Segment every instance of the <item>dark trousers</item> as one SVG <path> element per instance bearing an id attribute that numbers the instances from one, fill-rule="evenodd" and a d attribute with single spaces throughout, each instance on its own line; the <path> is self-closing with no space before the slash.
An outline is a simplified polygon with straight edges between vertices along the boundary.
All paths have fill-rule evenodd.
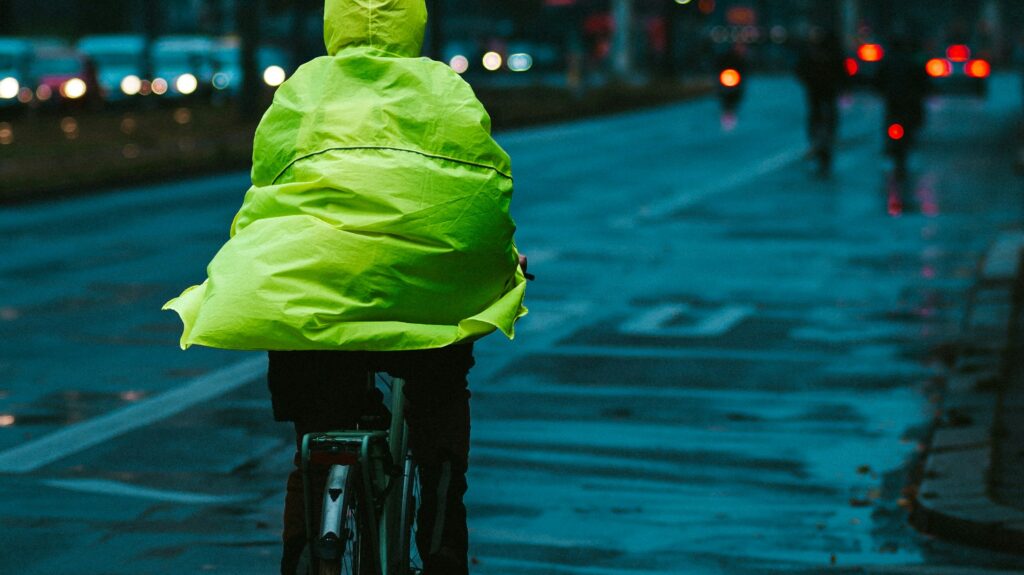
<path id="1" fill-rule="evenodd" d="M 379 395 L 366 394 L 367 371 L 384 371 L 405 379 L 406 419 L 409 430 L 409 444 L 420 472 L 421 500 L 417 520 L 417 548 L 425 564 L 424 575 L 463 575 L 467 573 L 468 534 L 463 499 L 467 486 L 465 477 L 468 465 L 470 419 L 467 375 L 474 363 L 471 343 L 439 349 L 391 352 L 295 351 L 269 352 L 268 384 L 271 391 L 275 420 L 294 422 L 296 438 L 295 468 L 288 477 L 284 516 L 282 574 L 294 575 L 305 542 L 304 502 L 299 452 L 303 435 L 312 432 L 354 428 L 357 423 L 372 421 L 383 409 Z M 315 517 L 319 516 L 327 469 L 313 469 L 313 506 Z"/>

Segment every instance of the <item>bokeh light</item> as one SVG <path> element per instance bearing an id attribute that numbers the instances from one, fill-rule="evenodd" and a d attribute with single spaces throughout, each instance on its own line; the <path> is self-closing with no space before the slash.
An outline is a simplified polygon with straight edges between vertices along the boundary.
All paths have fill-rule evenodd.
<path id="1" fill-rule="evenodd" d="M 17 79 L 12 77 L 7 77 L 0 81 L 0 99 L 13 99 L 17 97 L 20 91 L 21 86 Z"/>
<path id="2" fill-rule="evenodd" d="M 524 53 L 517 53 L 509 56 L 508 59 L 508 65 L 509 69 L 515 72 L 525 72 L 532 68 L 533 64 L 533 59 L 531 55 Z"/>
<path id="3" fill-rule="evenodd" d="M 14 142 L 14 134 L 12 125 L 9 123 L 3 122 L 5 123 L 0 123 L 0 145 L 8 145 Z"/>
<path id="4" fill-rule="evenodd" d="M 469 67 L 469 59 L 462 55 L 457 55 L 450 59 L 449 65 L 456 73 L 461 74 L 465 73 Z"/>
<path id="5" fill-rule="evenodd" d="M 189 95 L 194 93 L 198 88 L 198 79 L 193 74 L 187 73 L 185 74 L 179 75 L 175 81 L 175 89 L 180 93 L 184 95 Z"/>
<path id="6" fill-rule="evenodd" d="M 482 63 L 484 68 L 489 71 L 495 71 L 501 68 L 502 64 L 502 57 L 499 53 L 492 51 L 485 53 L 482 59 Z"/>
<path id="7" fill-rule="evenodd" d="M 741 81 L 741 75 L 736 69 L 726 69 L 721 72 L 720 77 L 720 81 L 723 86 L 731 88 L 739 85 Z"/>
<path id="8" fill-rule="evenodd" d="M 286 79 L 286 73 L 284 69 L 277 65 L 266 68 L 263 75 L 263 79 L 266 84 L 272 87 L 280 86 Z"/>
<path id="9" fill-rule="evenodd" d="M 86 84 L 81 78 L 73 78 L 63 83 L 61 87 L 61 95 L 66 98 L 71 100 L 82 98 L 87 93 L 88 89 Z"/>
<path id="10" fill-rule="evenodd" d="M 212 84 L 215 89 L 219 90 L 223 90 L 227 88 L 230 84 L 230 77 L 226 74 L 222 72 L 218 72 L 213 76 L 212 80 Z"/>
<path id="11" fill-rule="evenodd" d="M 192 111 L 188 108 L 183 108 L 176 109 L 173 115 L 174 120 L 177 124 L 182 125 L 186 125 L 192 121 Z"/>
<path id="12" fill-rule="evenodd" d="M 169 86 L 167 80 L 161 78 L 157 78 L 152 81 L 151 88 L 152 92 L 157 95 L 163 95 L 167 93 Z"/>
<path id="13" fill-rule="evenodd" d="M 947 60 L 939 58 L 933 58 L 926 63 L 926 70 L 929 75 L 933 77 L 945 77 L 950 75 L 952 71 L 951 65 Z"/>
<path id="14" fill-rule="evenodd" d="M 120 87 L 122 92 L 129 96 L 137 95 L 141 91 L 142 83 L 141 79 L 137 76 L 133 75 L 128 75 L 121 80 Z"/>

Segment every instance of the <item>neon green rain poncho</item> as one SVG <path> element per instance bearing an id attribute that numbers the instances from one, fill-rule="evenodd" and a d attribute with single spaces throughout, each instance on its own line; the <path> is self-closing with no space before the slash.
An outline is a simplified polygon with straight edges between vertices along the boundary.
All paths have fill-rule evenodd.
<path id="1" fill-rule="evenodd" d="M 498 329 L 511 339 L 515 321 L 527 311 L 521 306 L 526 286 L 513 242 L 514 224 L 509 215 L 512 182 L 508 155 L 490 137 L 490 119 L 468 85 L 445 64 L 419 57 L 426 20 L 424 0 L 326 0 L 325 37 L 329 55 L 306 63 L 281 87 L 255 133 L 252 185 L 232 225 L 230 238 L 208 266 L 208 279 L 164 305 L 179 314 L 185 326 L 180 344 L 233 349 L 307 350 L 313 349 L 398 350 L 434 348 L 478 338 Z"/>

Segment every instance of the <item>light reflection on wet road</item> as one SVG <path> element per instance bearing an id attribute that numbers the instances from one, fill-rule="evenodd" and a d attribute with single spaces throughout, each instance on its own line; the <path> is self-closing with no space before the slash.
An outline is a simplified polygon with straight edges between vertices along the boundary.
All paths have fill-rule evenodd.
<path id="1" fill-rule="evenodd" d="M 944 347 L 955 335 L 962 301 L 979 255 L 1002 227 L 1021 222 L 1022 187 L 1011 171 L 1017 82 L 1000 77 L 988 103 L 951 99 L 935 106 L 906 187 L 889 186 L 880 150 L 880 110 L 872 97 L 856 96 L 846 104 L 835 177 L 818 181 L 803 163 L 802 98 L 795 84 L 785 79 L 756 79 L 733 128 L 724 132 L 713 100 L 562 126 L 501 134 L 517 176 L 518 243 L 532 258 L 531 312 L 513 345 L 491 338 L 480 344 L 474 386 L 474 436 L 469 503 L 477 574 L 812 573 L 858 566 L 876 574 L 930 566 L 1021 567 L 1014 559 L 966 550 L 924 538 L 905 525 L 902 488 L 934 409 L 932 382 L 943 373 Z M 201 277 L 202 267 L 222 241 L 245 188 L 244 174 L 132 193 L 0 211 L 6 256 L 0 264 L 0 333 L 0 416 L 0 452 L 70 424 L 135 404 L 251 355 L 208 350 L 176 351 L 177 320 L 157 311 L 164 300 Z M 272 424 L 261 383 L 254 383 L 25 474 L 0 475 L 0 486 L 13 496 L 0 505 L 2 528 L 24 552 L 9 563 L 19 573 L 51 573 L 73 556 L 82 573 L 165 572 L 274 573 L 281 481 L 289 463 L 286 427 Z M 70 549 L 47 542 L 70 537 Z"/>

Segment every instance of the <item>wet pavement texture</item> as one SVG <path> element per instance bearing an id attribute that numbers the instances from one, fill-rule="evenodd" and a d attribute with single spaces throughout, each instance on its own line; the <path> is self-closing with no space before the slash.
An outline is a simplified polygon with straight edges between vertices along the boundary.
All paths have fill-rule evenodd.
<path id="1" fill-rule="evenodd" d="M 933 101 L 907 183 L 892 183 L 881 150 L 881 110 L 876 98 L 859 94 L 845 100 L 835 174 L 821 180 L 804 161 L 803 98 L 794 80 L 756 77 L 735 121 L 723 121 L 713 98 L 590 121 L 499 134 L 516 171 L 517 244 L 531 256 L 530 316 L 522 321 L 514 344 L 491 337 L 478 344 L 478 365 L 472 375 L 474 421 L 468 501 L 475 574 L 524 574 L 995 573 L 1024 568 L 1023 558 L 936 541 L 908 527 L 905 490 L 933 420 L 939 390 L 979 258 L 1000 231 L 1020 225 L 1024 214 L 1021 180 L 1012 171 L 1020 98 L 1017 79 L 997 76 L 987 101 L 953 98 Z M 0 211 L 4 257 L 0 264 L 0 422 L 0 573 L 275 573 L 284 477 L 291 466 L 290 429 L 272 422 L 258 354 L 177 348 L 178 320 L 158 308 L 183 288 L 202 279 L 205 265 L 221 244 L 247 185 L 244 173 Z M 157 403 L 163 393 L 216 388 L 202 400 Z"/>

